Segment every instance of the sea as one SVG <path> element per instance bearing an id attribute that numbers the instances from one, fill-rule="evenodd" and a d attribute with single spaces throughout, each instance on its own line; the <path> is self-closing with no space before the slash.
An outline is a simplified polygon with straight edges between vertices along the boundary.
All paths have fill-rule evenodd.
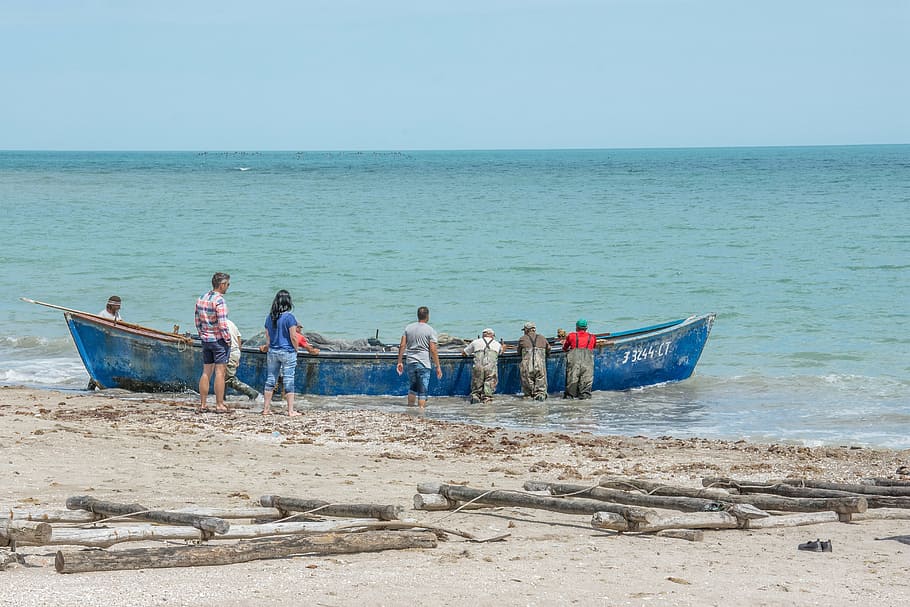
<path id="1" fill-rule="evenodd" d="M 489 325 L 500 338 L 516 339 L 529 319 L 547 336 L 583 317 L 596 332 L 626 330 L 703 313 L 717 313 L 716 323 L 695 373 L 688 381 L 621 392 L 600 392 L 584 403 L 554 397 L 539 404 L 504 395 L 491 405 L 471 405 L 461 398 L 432 398 L 425 412 L 408 409 L 402 397 L 305 397 L 301 409 L 371 409 L 517 429 L 654 437 L 694 437 L 799 444 L 910 449 L 910 144 L 860 146 L 662 149 L 334 152 L 0 152 L 0 384 L 81 392 L 89 381 L 59 311 L 27 302 L 22 297 L 89 312 L 99 312 L 110 295 L 122 296 L 124 320 L 166 330 L 193 330 L 194 299 L 208 289 L 213 272 L 229 272 L 229 314 L 247 337 L 260 331 L 276 290 L 288 289 L 306 331 L 337 339 L 375 338 L 396 343 L 421 304 L 431 308 L 431 323 L 440 333 L 473 338 Z M 194 393 L 170 396 L 194 402 Z"/>

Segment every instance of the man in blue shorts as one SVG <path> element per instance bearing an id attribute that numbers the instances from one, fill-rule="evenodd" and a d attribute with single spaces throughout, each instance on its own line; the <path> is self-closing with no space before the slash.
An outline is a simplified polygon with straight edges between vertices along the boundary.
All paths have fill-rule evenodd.
<path id="1" fill-rule="evenodd" d="M 402 360 L 404 354 L 407 364 L 407 371 L 409 382 L 408 405 L 413 406 L 416 400 L 419 407 L 424 408 L 427 400 L 431 366 L 431 356 L 436 368 L 437 379 L 442 379 L 442 370 L 439 362 L 437 345 L 438 341 L 436 331 L 428 324 L 429 316 L 429 309 L 422 305 L 417 312 L 418 321 L 407 325 L 399 345 L 398 354 L 397 371 L 399 375 L 403 374 L 405 367 Z"/>
<path id="2" fill-rule="evenodd" d="M 202 344 L 204 368 L 199 381 L 200 411 L 206 410 L 210 382 L 214 373 L 214 389 L 217 412 L 227 412 L 224 402 L 226 367 L 229 360 L 231 339 L 230 330 L 227 323 L 228 309 L 223 296 L 230 285 L 230 274 L 218 272 L 212 276 L 212 290 L 200 296 L 196 302 L 195 313 L 195 324 Z"/>

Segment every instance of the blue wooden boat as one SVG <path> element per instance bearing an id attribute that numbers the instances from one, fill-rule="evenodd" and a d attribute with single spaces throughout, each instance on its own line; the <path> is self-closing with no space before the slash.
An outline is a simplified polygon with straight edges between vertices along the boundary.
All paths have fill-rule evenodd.
<path id="1" fill-rule="evenodd" d="M 92 381 L 101 388 L 119 388 L 141 392 L 178 392 L 197 389 L 202 366 L 202 349 L 198 337 L 164 332 L 134 324 L 108 320 L 96 315 L 31 300 L 25 300 L 62 310 L 79 354 Z M 715 314 L 706 314 L 616 333 L 597 335 L 605 342 L 595 350 L 594 390 L 622 390 L 687 379 L 692 375 L 713 325 Z M 397 346 L 380 346 L 370 351 L 321 351 L 318 357 L 300 352 L 294 386 L 298 394 L 327 395 L 406 395 L 408 381 L 396 372 Z M 461 356 L 460 349 L 449 351 L 439 350 L 443 376 L 440 381 L 431 373 L 430 394 L 434 396 L 463 396 L 469 394 L 472 359 Z M 255 348 L 244 347 L 237 377 L 260 391 L 266 379 L 266 355 Z M 499 393 L 520 394 L 519 359 L 513 348 L 499 358 Z M 565 383 L 565 355 L 555 343 L 548 364 L 548 385 L 551 393 L 562 393 Z"/>

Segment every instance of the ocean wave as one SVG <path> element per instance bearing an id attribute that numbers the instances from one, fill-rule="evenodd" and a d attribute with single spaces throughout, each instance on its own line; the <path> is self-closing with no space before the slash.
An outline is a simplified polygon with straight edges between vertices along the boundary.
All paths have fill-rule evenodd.
<path id="1" fill-rule="evenodd" d="M 61 355 L 75 355 L 76 351 L 72 340 L 68 337 L 60 337 L 50 338 L 38 336 L 5 336 L 0 338 L 0 356 L 9 356 L 13 358 L 22 358 L 26 359 L 34 357 Z"/>

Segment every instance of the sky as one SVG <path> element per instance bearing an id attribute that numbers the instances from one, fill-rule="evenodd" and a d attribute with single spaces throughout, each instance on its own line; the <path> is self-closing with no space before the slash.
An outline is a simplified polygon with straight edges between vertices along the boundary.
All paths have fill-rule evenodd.
<path id="1" fill-rule="evenodd" d="M 906 0 L 437 0 L 157 0 L 148 3 L 117 0 L 0 0 L 0 150 L 408 150 L 699 147 L 910 143 L 910 1 Z"/>

